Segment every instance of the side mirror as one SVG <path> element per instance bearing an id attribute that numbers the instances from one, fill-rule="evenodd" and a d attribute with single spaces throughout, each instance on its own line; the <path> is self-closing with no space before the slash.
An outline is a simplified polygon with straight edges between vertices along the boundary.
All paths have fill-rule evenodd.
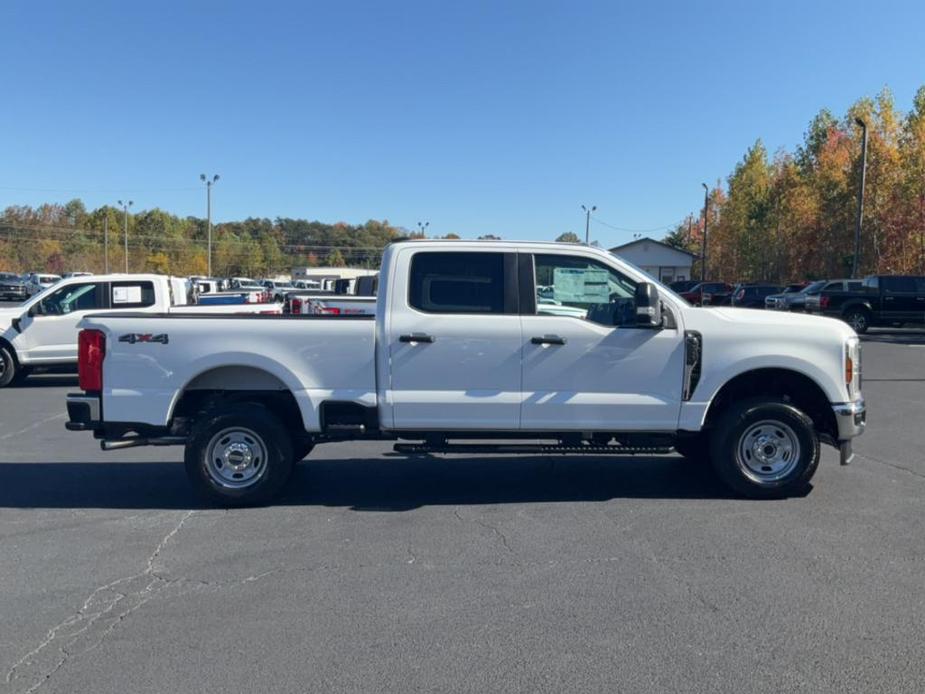
<path id="1" fill-rule="evenodd" d="M 648 282 L 644 282 L 637 285 L 635 292 L 634 299 L 636 311 L 636 326 L 640 328 L 660 329 L 662 326 L 662 315 L 661 304 L 656 286 Z"/>

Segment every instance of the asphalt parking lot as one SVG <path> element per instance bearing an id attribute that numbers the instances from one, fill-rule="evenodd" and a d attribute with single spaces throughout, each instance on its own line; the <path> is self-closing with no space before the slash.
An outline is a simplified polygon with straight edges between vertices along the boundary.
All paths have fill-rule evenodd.
<path id="1" fill-rule="evenodd" d="M 179 448 L 137 449 L 103 454 L 90 436 L 65 431 L 64 394 L 77 386 L 73 375 L 44 375 L 0 393 L 0 691 L 81 692 L 382 691 L 914 692 L 925 684 L 925 460 L 920 443 L 925 422 L 925 332 L 896 331 L 875 333 L 864 341 L 864 389 L 871 413 L 868 432 L 856 442 L 856 464 L 842 469 L 828 446 L 808 497 L 759 503 L 731 498 L 695 465 L 673 456 L 624 460 L 455 456 L 428 459 L 395 457 L 387 444 L 345 444 L 320 448 L 299 466 L 290 493 L 274 507 L 229 511 L 199 508 L 186 486 Z"/>

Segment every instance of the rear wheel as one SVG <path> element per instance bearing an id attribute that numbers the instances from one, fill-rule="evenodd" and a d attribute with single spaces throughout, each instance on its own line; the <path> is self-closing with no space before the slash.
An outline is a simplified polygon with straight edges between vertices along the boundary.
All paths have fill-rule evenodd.
<path id="1" fill-rule="evenodd" d="M 187 474 L 196 491 L 209 502 L 227 506 L 241 506 L 267 503 L 280 493 L 292 474 L 293 466 L 293 451 L 290 436 L 280 421 L 263 406 L 245 403 L 220 407 L 206 414 L 194 428 L 186 445 L 185 464 Z"/>
<path id="2" fill-rule="evenodd" d="M 819 440 L 811 420 L 807 415 L 789 403 L 758 398 L 733 404 L 720 418 L 710 440 L 712 463 L 718 475 L 726 485 L 739 494 L 753 498 L 782 498 L 803 492 L 817 469 L 820 455 Z"/>
<path id="3" fill-rule="evenodd" d="M 845 316 L 846 321 L 855 331 L 858 335 L 866 333 L 870 325 L 870 314 L 866 309 L 860 308 L 849 309 Z"/>

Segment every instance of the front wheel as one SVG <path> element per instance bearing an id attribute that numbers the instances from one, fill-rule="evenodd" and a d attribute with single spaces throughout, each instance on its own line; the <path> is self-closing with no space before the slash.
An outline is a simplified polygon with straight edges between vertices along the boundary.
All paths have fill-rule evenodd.
<path id="1" fill-rule="evenodd" d="M 8 386 L 19 380 L 19 373 L 18 365 L 10 348 L 0 344 L 0 388 Z"/>
<path id="2" fill-rule="evenodd" d="M 278 418 L 261 405 L 245 403 L 221 407 L 203 415 L 203 419 L 195 426 L 186 445 L 185 464 L 187 474 L 196 491 L 209 502 L 225 506 L 240 506 L 264 504 L 270 501 L 280 493 L 290 478 L 293 470 L 293 451 L 290 436 Z"/>
<path id="3" fill-rule="evenodd" d="M 818 466 L 820 455 L 819 441 L 811 419 L 792 404 L 763 398 L 756 398 L 733 404 L 720 418 L 710 440 L 712 462 L 720 479 L 735 492 L 750 498 L 785 498 L 805 491 Z"/>

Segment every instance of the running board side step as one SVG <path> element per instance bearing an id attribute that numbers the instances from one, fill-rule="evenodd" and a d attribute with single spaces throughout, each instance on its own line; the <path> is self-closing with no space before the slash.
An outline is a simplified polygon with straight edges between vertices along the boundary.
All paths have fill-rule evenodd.
<path id="1" fill-rule="evenodd" d="M 521 454 L 544 455 L 601 455 L 618 456 L 641 455 L 659 455 L 671 453 L 673 448 L 669 446 L 634 446 L 594 445 L 518 444 L 447 444 L 436 446 L 413 443 L 396 443 L 393 448 L 395 452 L 407 454 L 427 454 L 436 453 L 459 454 Z"/>
<path id="2" fill-rule="evenodd" d="M 146 446 L 161 446 L 182 445 L 186 443 L 187 437 L 179 436 L 161 437 L 150 438 L 142 437 L 130 437 L 119 439 L 100 440 L 100 444 L 101 450 L 105 451 L 120 450 L 130 448 Z"/>

